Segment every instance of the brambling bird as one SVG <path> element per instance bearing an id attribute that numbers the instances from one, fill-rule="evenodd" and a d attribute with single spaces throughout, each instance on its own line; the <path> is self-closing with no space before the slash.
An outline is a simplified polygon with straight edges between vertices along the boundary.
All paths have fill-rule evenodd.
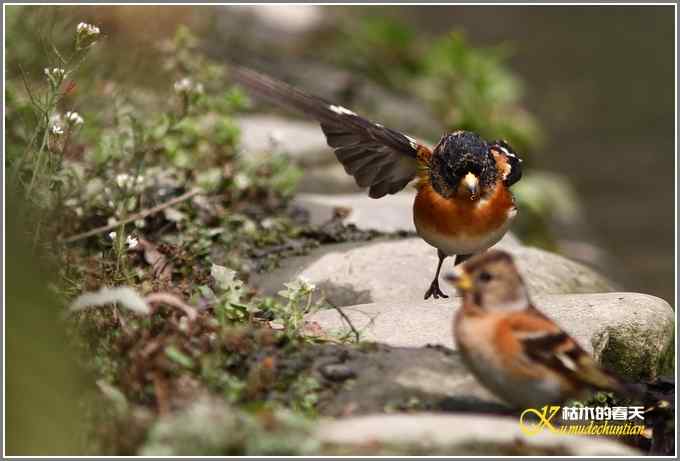
<path id="1" fill-rule="evenodd" d="M 589 390 L 611 391 L 628 396 L 633 392 L 632 388 L 598 366 L 594 359 L 554 322 L 534 307 L 528 295 L 526 287 L 510 255 L 500 250 L 491 250 L 457 267 L 451 279 L 463 297 L 463 304 L 455 316 L 453 329 L 455 340 L 464 362 L 482 384 L 502 399 L 519 408 L 539 408 L 547 404 L 557 405 L 568 399 L 581 397 Z"/>
<path id="2" fill-rule="evenodd" d="M 446 257 L 455 255 L 454 265 L 492 246 L 502 238 L 518 211 L 509 188 L 522 177 L 521 160 L 505 141 L 488 142 L 470 131 L 457 131 L 444 135 L 433 149 L 419 143 L 413 138 L 362 117 L 346 108 L 305 93 L 287 84 L 249 69 L 234 67 L 231 72 L 233 78 L 258 96 L 284 107 L 292 108 L 319 121 L 328 143 L 348 174 L 353 176 L 358 186 L 368 188 L 368 195 L 374 199 L 399 192 L 417 176 L 417 192 L 413 208 L 414 222 L 418 235 L 437 250 L 439 259 L 434 279 L 423 298 L 449 297 L 441 291 L 438 281 L 441 268 Z"/>

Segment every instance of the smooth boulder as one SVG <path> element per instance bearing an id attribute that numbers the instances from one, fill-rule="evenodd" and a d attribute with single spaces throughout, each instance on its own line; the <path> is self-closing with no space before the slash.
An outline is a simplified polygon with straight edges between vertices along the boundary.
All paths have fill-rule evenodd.
<path id="1" fill-rule="evenodd" d="M 648 295 L 633 293 L 603 293 L 595 294 L 539 295 L 533 297 L 534 304 L 575 338 L 586 350 L 607 367 L 630 379 L 653 378 L 669 371 L 673 356 L 674 312 L 670 305 L 662 299 Z M 413 302 L 403 301 L 390 301 L 346 307 L 341 309 L 359 332 L 362 340 L 373 341 L 396 347 L 420 347 L 428 345 L 440 345 L 455 349 L 452 328 L 452 320 L 461 303 L 460 297 L 446 300 Z M 315 323 L 324 331 L 335 334 L 347 331 L 348 325 L 336 310 L 323 310 L 306 317 L 306 321 Z"/>
<path id="2" fill-rule="evenodd" d="M 354 454 L 381 454 L 460 455 L 540 455 L 585 456 L 641 456 L 640 452 L 617 441 L 604 438 L 554 434 L 547 430 L 535 435 L 528 436 L 522 432 L 516 417 L 505 417 L 482 415 L 417 413 L 387 415 L 381 414 L 322 421 L 315 435 L 322 443 L 339 447 L 355 447 L 350 452 Z"/>
<path id="3" fill-rule="evenodd" d="M 325 245 L 312 251 L 308 255 L 284 260 L 279 268 L 269 273 L 254 274 L 249 282 L 262 293 L 272 296 L 282 289 L 283 284 L 298 277 L 304 277 L 318 286 L 317 299 L 324 297 L 335 305 L 342 306 L 388 301 L 415 303 L 421 302 L 435 272 L 438 260 L 436 250 L 418 237 L 398 240 L 383 239 L 366 242 Z M 614 287 L 603 277 L 585 266 L 555 254 L 534 248 L 521 246 L 513 236 L 508 234 L 495 246 L 513 254 L 532 294 L 592 293 L 613 291 Z M 455 296 L 455 289 L 442 277 L 453 268 L 453 257 L 444 262 L 440 284 L 446 294 Z"/>
<path id="4" fill-rule="evenodd" d="M 240 147 L 247 153 L 267 152 L 271 151 L 286 154 L 295 162 L 304 166 L 326 164 L 337 161 L 331 148 L 327 145 L 326 140 L 318 124 L 314 122 L 302 120 L 297 120 L 271 115 L 250 115 L 238 118 L 236 122 L 241 131 L 240 138 Z"/>

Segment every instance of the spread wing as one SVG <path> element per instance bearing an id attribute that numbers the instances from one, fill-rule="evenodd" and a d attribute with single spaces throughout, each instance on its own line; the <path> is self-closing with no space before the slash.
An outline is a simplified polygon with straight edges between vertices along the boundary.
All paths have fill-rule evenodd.
<path id="1" fill-rule="evenodd" d="M 334 149 L 337 158 L 343 165 L 347 173 L 353 176 L 360 187 L 369 187 L 369 197 L 377 198 L 400 191 L 414 178 L 417 172 L 419 150 L 426 150 L 425 156 L 429 156 L 429 150 L 408 136 L 363 118 L 348 109 L 328 102 L 320 98 L 305 93 L 285 83 L 242 67 L 232 67 L 231 74 L 234 79 L 257 95 L 281 106 L 295 109 L 318 120 L 326 137 L 328 145 Z"/>
<path id="2" fill-rule="evenodd" d="M 522 321 L 513 323 L 514 334 L 520 341 L 523 352 L 527 358 L 544 366 L 570 379 L 593 388 L 619 392 L 623 391 L 622 384 L 614 377 L 600 367 L 591 356 L 578 345 L 574 339 L 536 309 L 532 308 L 535 321 L 529 322 Z"/>

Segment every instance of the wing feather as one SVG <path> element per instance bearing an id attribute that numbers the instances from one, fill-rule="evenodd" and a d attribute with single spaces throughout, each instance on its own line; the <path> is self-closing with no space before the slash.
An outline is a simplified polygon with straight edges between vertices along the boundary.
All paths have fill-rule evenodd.
<path id="1" fill-rule="evenodd" d="M 524 321 L 514 322 L 512 326 L 516 336 L 520 342 L 524 353 L 527 358 L 573 380 L 597 389 L 620 391 L 622 386 L 615 377 L 601 368 L 590 355 L 579 346 L 576 341 L 549 319 L 536 310 L 532 309 L 536 316 L 532 316 L 535 321 L 529 322 Z"/>
<path id="2" fill-rule="evenodd" d="M 418 167 L 418 158 L 429 158 L 429 149 L 403 134 L 361 117 L 347 109 L 306 93 L 287 84 L 243 67 L 232 67 L 231 72 L 233 78 L 259 96 L 279 105 L 294 109 L 319 121 L 329 146 L 335 150 L 336 157 L 343 165 L 347 173 L 353 176 L 360 187 L 369 187 L 369 197 L 377 198 L 400 191 L 415 177 Z"/>

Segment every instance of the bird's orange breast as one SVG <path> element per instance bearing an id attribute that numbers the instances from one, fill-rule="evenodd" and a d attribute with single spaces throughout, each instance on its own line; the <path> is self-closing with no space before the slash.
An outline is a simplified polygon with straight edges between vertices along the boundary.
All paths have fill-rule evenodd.
<path id="1" fill-rule="evenodd" d="M 492 233 L 506 225 L 515 207 L 512 196 L 505 186 L 499 181 L 490 196 L 475 200 L 464 200 L 444 197 L 435 192 L 430 182 L 421 180 L 414 204 L 414 219 L 417 229 L 452 237 L 465 236 L 474 237 Z"/>

